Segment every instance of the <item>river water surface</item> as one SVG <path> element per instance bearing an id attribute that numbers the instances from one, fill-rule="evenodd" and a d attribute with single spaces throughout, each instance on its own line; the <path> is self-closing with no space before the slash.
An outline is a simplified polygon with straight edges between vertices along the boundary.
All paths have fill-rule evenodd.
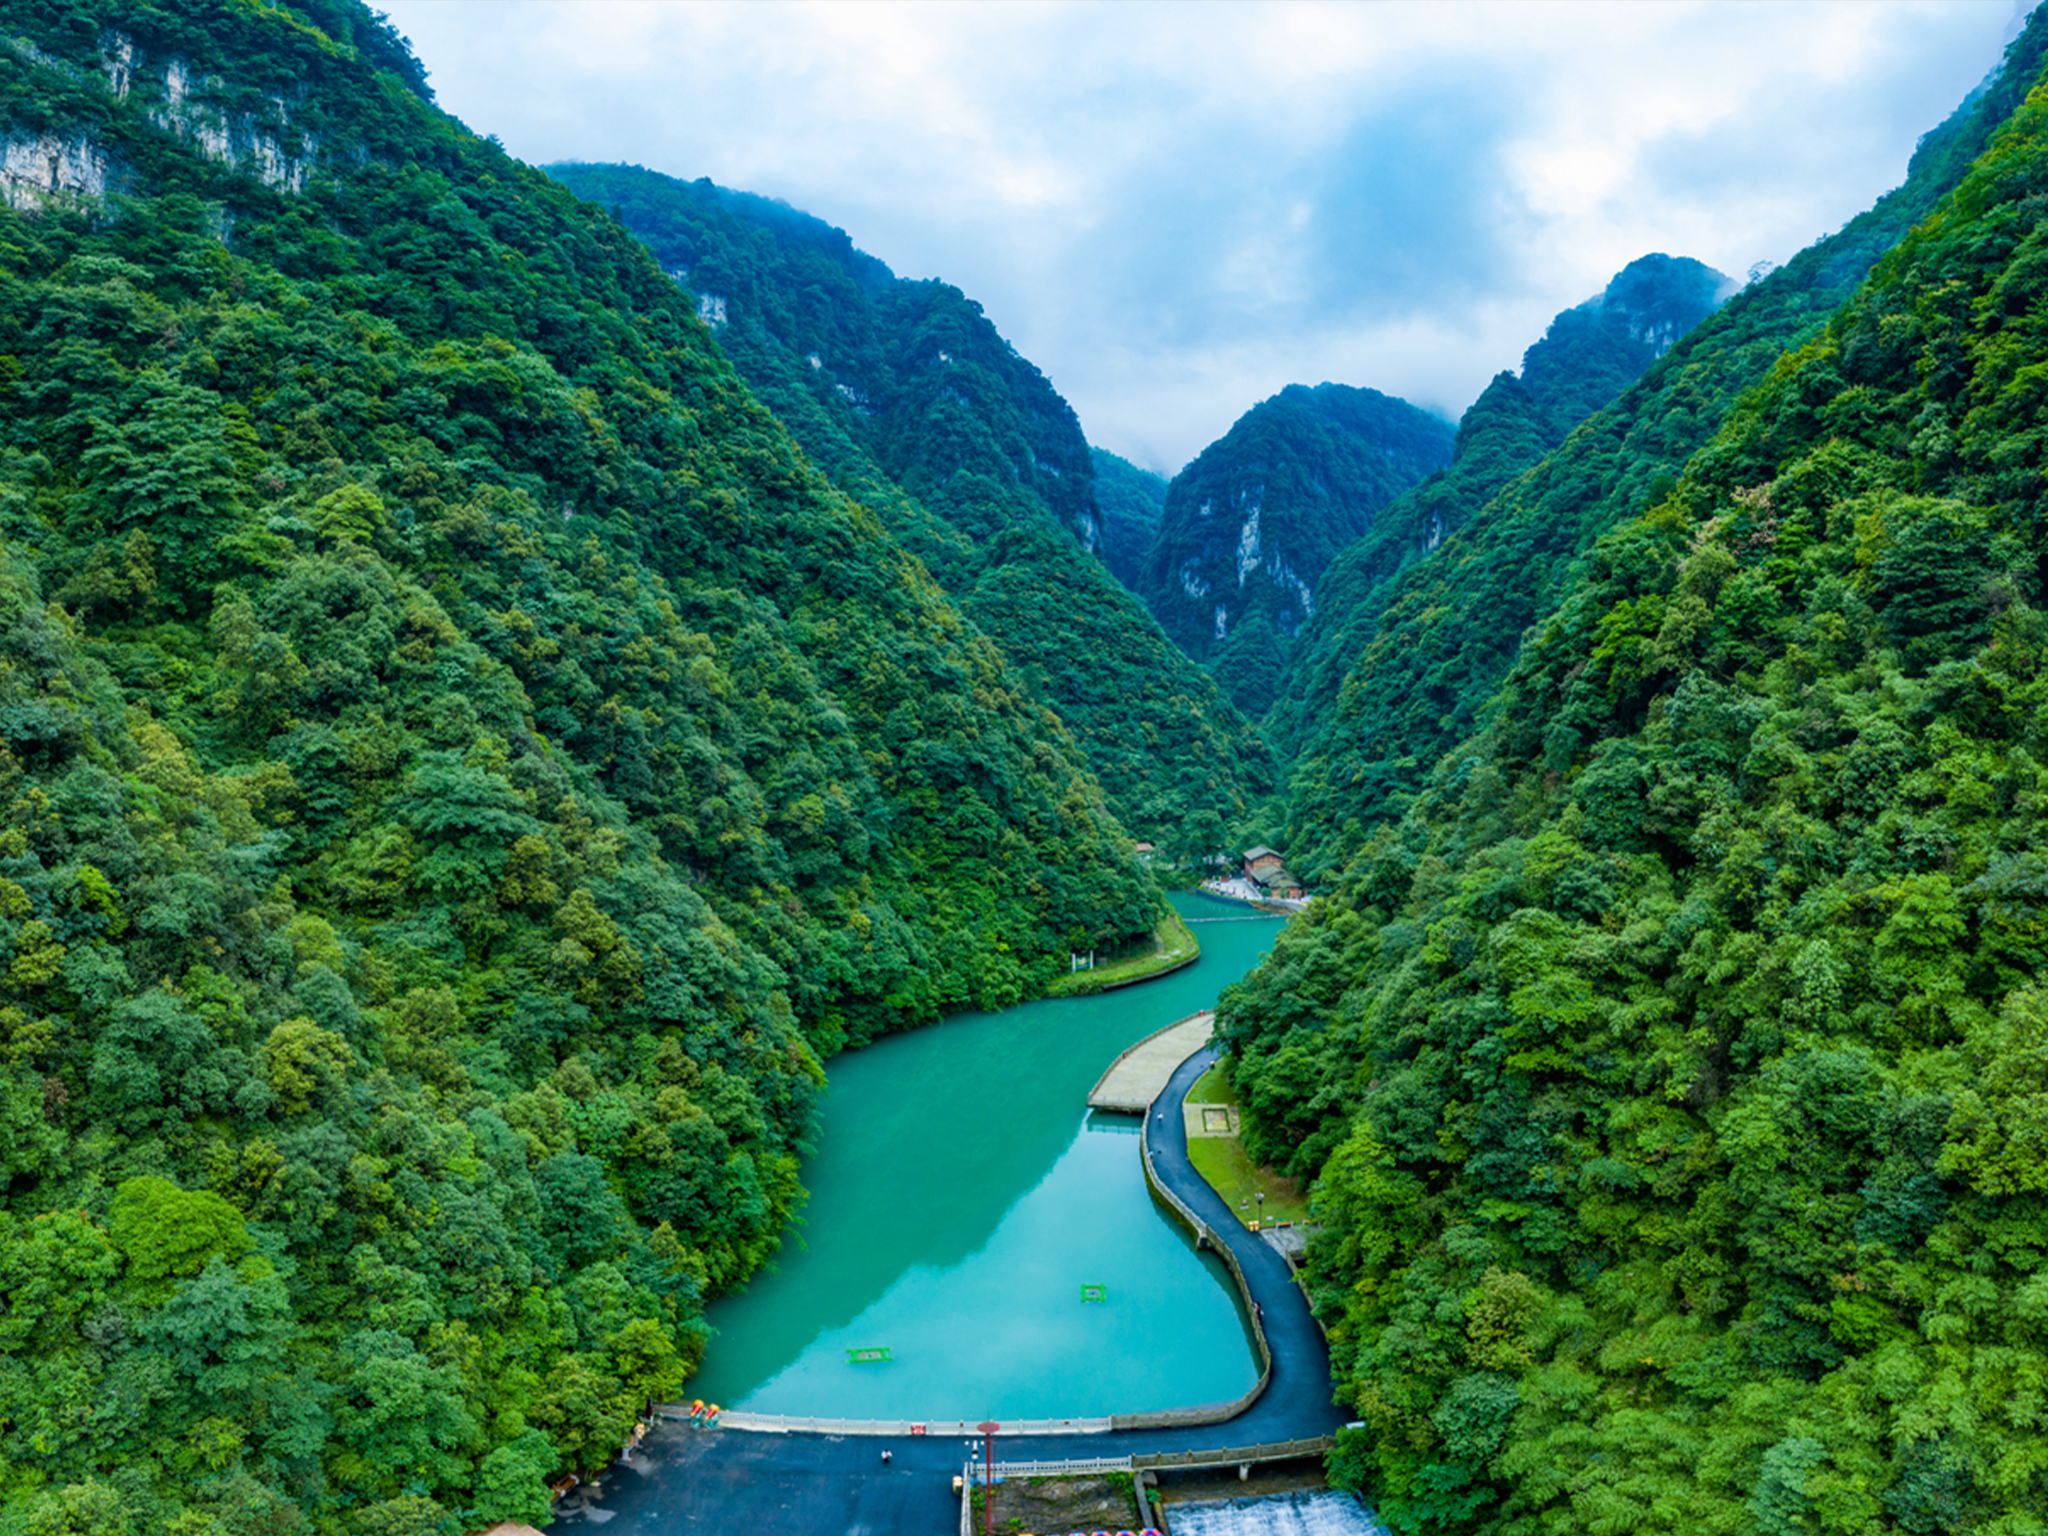
<path id="1" fill-rule="evenodd" d="M 1142 1175 L 1134 1117 L 1089 1115 L 1086 1093 L 1120 1050 L 1162 1026 L 1209 1006 L 1271 948 L 1280 919 L 1246 920 L 1249 908 L 1193 894 L 1175 894 L 1174 906 L 1197 923 L 1202 959 L 1172 976 L 1094 998 L 1035 1002 L 994 1014 L 965 1015 L 843 1055 L 830 1064 L 817 1153 L 802 1173 L 812 1200 L 773 1269 L 707 1311 L 715 1333 L 689 1395 L 748 1411 L 803 1415 L 924 1419 L 1062 1417 L 1131 1412 L 1228 1400 L 1250 1388 L 1258 1374 L 1228 1274 L 1210 1254 L 1200 1254 L 1151 1202 Z M 851 1363 L 848 1350 L 887 1348 L 888 1363 Z M 1107 1286 L 1106 1302 L 1081 1302 L 1083 1284 Z"/>

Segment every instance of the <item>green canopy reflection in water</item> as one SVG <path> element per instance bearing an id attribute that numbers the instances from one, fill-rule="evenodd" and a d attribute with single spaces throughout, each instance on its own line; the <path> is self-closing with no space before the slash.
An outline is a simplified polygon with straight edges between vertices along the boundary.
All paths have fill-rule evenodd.
<path id="1" fill-rule="evenodd" d="M 889 1039 L 831 1062 L 818 1153 L 803 1172 L 812 1201 L 773 1271 L 708 1311 L 716 1333 L 689 1395 L 756 1412 L 838 1417 L 942 1418 L 1079 1416 L 1221 1401 L 1247 1391 L 1258 1374 L 1226 1272 L 1155 1208 L 1142 1180 L 1133 1118 L 1087 1114 L 1087 1090 L 1118 1052 L 1157 1028 L 1208 1006 L 1269 949 L 1277 921 L 1202 924 L 1203 957 L 1194 967 L 1154 982 L 1092 998 L 1028 1004 Z M 1174 904 L 1189 918 L 1243 915 L 1245 908 L 1184 894 Z M 887 1362 L 853 1362 L 848 1352 L 887 1344 Z M 1079 1301 L 1086 1284 L 1107 1286 L 1105 1302 Z"/>

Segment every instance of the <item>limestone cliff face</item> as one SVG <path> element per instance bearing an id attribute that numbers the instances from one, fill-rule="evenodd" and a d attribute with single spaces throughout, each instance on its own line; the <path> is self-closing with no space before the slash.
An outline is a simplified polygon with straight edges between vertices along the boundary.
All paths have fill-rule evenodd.
<path id="1" fill-rule="evenodd" d="M 1191 654 L 1210 663 L 1240 708 L 1257 715 L 1270 700 L 1282 657 L 1316 610 L 1316 586 L 1334 555 L 1359 535 L 1395 496 L 1450 462 L 1455 432 L 1448 423 L 1378 391 L 1327 383 L 1311 388 L 1294 385 L 1252 409 L 1173 480 L 1138 590 L 1162 625 Z"/>
<path id="2" fill-rule="evenodd" d="M 103 39 L 97 81 L 114 104 L 141 108 L 139 115 L 150 126 L 179 139 L 208 158 L 280 192 L 301 192 L 320 158 L 319 138 L 294 122 L 294 103 L 279 93 L 249 104 L 221 78 L 197 71 L 185 58 L 149 55 L 126 33 L 111 31 Z M 53 127 L 0 123 L 0 197 L 18 211 L 31 212 L 58 200 L 97 197 L 128 187 L 133 168 L 108 145 L 103 122 Z M 0 40 L 0 44 L 24 70 L 57 73 L 74 83 L 91 77 L 21 39 Z"/>
<path id="3" fill-rule="evenodd" d="M 67 196 L 100 196 L 107 190 L 109 161 L 104 149 L 82 133 L 37 133 L 0 131 L 0 193 L 11 207 L 28 212 L 50 199 Z"/>

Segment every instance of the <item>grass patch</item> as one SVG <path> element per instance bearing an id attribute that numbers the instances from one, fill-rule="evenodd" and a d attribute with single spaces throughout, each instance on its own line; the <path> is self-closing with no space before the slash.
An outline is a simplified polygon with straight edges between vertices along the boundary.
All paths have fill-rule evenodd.
<path id="1" fill-rule="evenodd" d="M 1189 1137 L 1188 1150 L 1193 1166 L 1246 1225 L 1259 1218 L 1260 1203 L 1256 1196 L 1264 1192 L 1264 1219 L 1268 1224 L 1307 1219 L 1307 1199 L 1297 1183 L 1271 1169 L 1255 1166 L 1236 1136 Z"/>
<path id="2" fill-rule="evenodd" d="M 1307 1214 L 1307 1198 L 1297 1182 L 1269 1168 L 1255 1165 L 1237 1136 L 1189 1136 L 1188 1149 L 1192 1165 L 1245 1224 L 1260 1218 L 1261 1206 L 1258 1196 L 1264 1193 L 1263 1218 L 1268 1223 L 1305 1221 Z M 1192 1105 L 1212 1104 L 1235 1105 L 1239 1102 L 1226 1073 L 1226 1063 L 1218 1062 L 1190 1088 L 1186 1102 Z"/>
<path id="3" fill-rule="evenodd" d="M 1212 1104 L 1237 1106 L 1239 1102 L 1233 1086 L 1229 1080 L 1224 1062 L 1219 1060 L 1189 1090 L 1185 1101 L 1191 1104 Z"/>
<path id="4" fill-rule="evenodd" d="M 1199 942 L 1176 912 L 1169 910 L 1155 931 L 1151 950 L 1055 979 L 1046 991 L 1049 997 L 1084 996 L 1176 969 L 1199 957 Z"/>

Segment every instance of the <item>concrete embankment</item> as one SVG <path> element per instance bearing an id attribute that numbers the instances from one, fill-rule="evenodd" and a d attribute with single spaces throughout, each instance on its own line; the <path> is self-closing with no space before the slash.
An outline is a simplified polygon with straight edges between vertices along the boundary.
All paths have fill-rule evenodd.
<path id="1" fill-rule="evenodd" d="M 967 1459 L 966 1440 L 982 1438 L 961 1423 L 927 1424 L 925 1434 L 880 1437 L 844 1426 L 818 1432 L 733 1433 L 664 1426 L 625 1469 L 610 1473 L 602 1500 L 586 1505 L 592 1518 L 606 1522 L 605 1536 L 671 1536 L 677 1532 L 749 1536 L 758 1531 L 860 1529 L 908 1533 L 955 1531 L 962 1506 L 951 1485 Z M 1181 1103 L 1218 1054 L 1204 1047 L 1174 1067 L 1149 1117 L 1144 1144 L 1150 1176 L 1177 1220 L 1205 1233 L 1242 1287 L 1264 1341 L 1264 1389 L 1227 1420 L 1211 1417 L 1218 1405 L 1112 1418 L 1106 1432 L 1089 1423 L 1080 1441 L 1040 1421 L 1000 1427 L 995 1458 L 1001 1468 L 1024 1463 L 1129 1458 L 1134 1469 L 1225 1465 L 1321 1451 L 1344 1418 L 1332 1405 L 1327 1348 L 1284 1257 L 1241 1225 L 1189 1162 Z M 1130 1427 L 1157 1420 L 1164 1428 Z"/>
<path id="2" fill-rule="evenodd" d="M 1177 1068 L 1193 1054 L 1207 1044 L 1213 1031 L 1214 1010 L 1202 1010 L 1154 1032 L 1126 1049 L 1111 1064 L 1088 1095 L 1089 1108 L 1138 1115 L 1144 1115 L 1166 1087 Z"/>

